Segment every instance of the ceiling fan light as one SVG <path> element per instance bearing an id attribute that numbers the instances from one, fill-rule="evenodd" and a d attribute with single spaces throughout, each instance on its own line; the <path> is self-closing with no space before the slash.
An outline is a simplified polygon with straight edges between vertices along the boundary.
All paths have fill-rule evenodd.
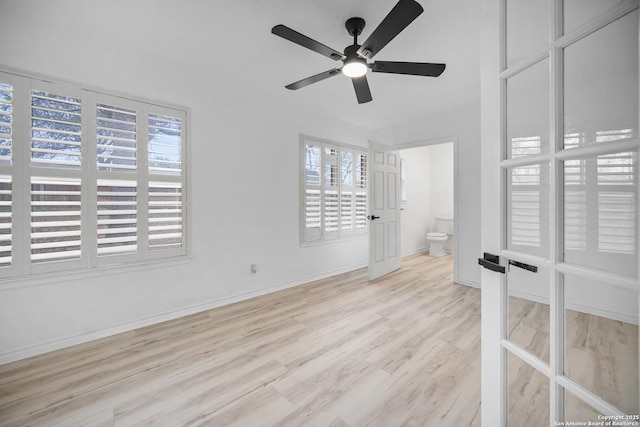
<path id="1" fill-rule="evenodd" d="M 347 61 L 342 68 L 343 74 L 349 77 L 360 77 L 366 74 L 367 70 L 367 66 L 364 60 L 355 59 Z"/>

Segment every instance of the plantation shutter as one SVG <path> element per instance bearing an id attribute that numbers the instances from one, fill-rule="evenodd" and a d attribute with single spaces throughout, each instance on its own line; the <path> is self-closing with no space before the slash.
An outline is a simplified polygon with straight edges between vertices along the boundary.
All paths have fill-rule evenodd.
<path id="1" fill-rule="evenodd" d="M 302 172 L 301 237 L 303 242 L 309 242 L 334 239 L 367 232 L 366 210 L 367 206 L 367 156 L 365 152 L 308 138 L 302 138 Z"/>
<path id="2" fill-rule="evenodd" d="M 137 115 L 134 109 L 113 106 L 105 104 L 98 104 L 96 110 L 96 125 L 97 169 L 101 171 L 136 171 L 137 165 L 137 135 L 136 131 Z"/>
<path id="3" fill-rule="evenodd" d="M 135 102 L 102 94 L 96 94 L 95 110 L 95 136 L 96 140 L 95 153 L 95 167 L 97 178 L 95 183 L 96 217 L 95 251 L 101 264 L 113 263 L 125 256 L 132 257 L 139 252 L 139 181 L 139 158 L 138 154 L 140 129 L 138 107 Z"/>
<path id="4" fill-rule="evenodd" d="M 11 76 L 0 73 L 0 276 L 12 275 L 11 268 L 14 264 L 13 251 L 13 195 L 12 191 L 13 155 L 14 126 L 15 88 Z"/>
<path id="5" fill-rule="evenodd" d="M 339 174 L 338 151 L 336 146 L 324 144 L 323 163 L 324 167 L 322 179 L 323 181 L 323 214 L 324 218 L 323 231 L 323 239 L 329 239 L 338 237 L 339 219 Z"/>
<path id="6" fill-rule="evenodd" d="M 186 238 L 187 196 L 186 157 L 187 111 L 85 89 L 77 85 L 55 83 L 0 71 L 0 278 L 17 277 L 163 258 L 173 258 L 187 254 Z"/>
<path id="7" fill-rule="evenodd" d="M 303 176 L 304 183 L 303 206 L 303 241 L 311 241 L 320 240 L 322 236 L 321 230 L 322 218 L 321 173 L 322 164 L 321 159 L 322 148 L 319 144 L 307 143 L 304 146 L 304 159 L 303 163 L 304 167 Z"/>
<path id="8" fill-rule="evenodd" d="M 148 192 L 148 247 L 150 252 L 162 254 L 166 250 L 184 251 L 185 241 L 184 215 L 185 195 L 183 191 L 185 179 L 183 174 L 184 154 L 184 117 L 171 114 L 167 112 L 153 111 L 148 114 L 148 131 L 147 146 L 149 183 Z"/>
<path id="9" fill-rule="evenodd" d="M 13 102 L 14 97 L 13 92 L 13 86 L 10 84 L 4 83 L 0 80 L 0 165 L 9 166 L 12 164 L 12 146 L 13 124 L 13 111 L 14 107 Z M 4 77 L 0 75 L 0 78 Z"/>
<path id="10" fill-rule="evenodd" d="M 149 122 L 148 127 L 149 132 L 148 137 L 148 151 L 149 173 L 154 174 L 179 176 L 182 171 L 182 133 L 183 121 L 181 118 L 158 114 L 150 113 L 148 118 Z"/>
<path id="11" fill-rule="evenodd" d="M 31 177 L 31 260 L 34 263 L 79 259 L 81 255 L 81 180 L 76 178 Z"/>
<path id="12" fill-rule="evenodd" d="M 30 110 L 29 184 L 30 204 L 30 252 L 31 268 L 33 272 L 42 272 L 65 268 L 79 267 L 83 255 L 82 240 L 82 132 L 82 109 L 81 92 L 73 88 L 41 82 L 32 81 L 29 100 Z"/>
<path id="13" fill-rule="evenodd" d="M 367 229 L 367 155 L 363 153 L 356 153 L 355 170 L 355 186 L 356 190 L 355 195 L 355 229 L 357 232 L 364 233 Z"/>
<path id="14" fill-rule="evenodd" d="M 354 230 L 355 204 L 355 192 L 354 183 L 355 179 L 354 162 L 354 153 L 343 149 L 340 154 L 341 181 L 340 186 L 340 235 L 347 235 L 352 234 Z"/>
<path id="15" fill-rule="evenodd" d="M 97 256 L 128 253 L 137 251 L 137 219 L 138 215 L 137 202 L 137 181 L 123 181 L 98 179 L 97 184 Z"/>
<path id="16" fill-rule="evenodd" d="M 566 249 L 574 251 L 587 251 L 587 229 L 588 225 L 587 212 L 587 194 L 586 187 L 587 183 L 586 164 L 584 159 L 577 159 L 564 161 L 564 245 Z"/>
<path id="17" fill-rule="evenodd" d="M 81 102 L 79 98 L 60 95 L 45 91 L 31 90 L 31 166 L 36 167 L 65 168 L 69 169 L 80 170 L 81 164 Z"/>
<path id="18" fill-rule="evenodd" d="M 635 218 L 636 214 L 636 203 L 634 188 L 635 184 L 635 162 L 636 154 L 631 152 L 624 152 L 600 156 L 596 159 L 598 190 L 598 251 L 603 252 L 633 255 L 636 250 Z"/>
<path id="19" fill-rule="evenodd" d="M 510 234 L 510 248 L 520 246 L 525 246 L 531 248 L 542 248 L 542 243 L 541 214 L 542 210 L 541 205 L 541 170 L 540 165 L 534 165 L 512 168 L 509 181 L 509 190 L 512 195 L 510 203 Z"/>

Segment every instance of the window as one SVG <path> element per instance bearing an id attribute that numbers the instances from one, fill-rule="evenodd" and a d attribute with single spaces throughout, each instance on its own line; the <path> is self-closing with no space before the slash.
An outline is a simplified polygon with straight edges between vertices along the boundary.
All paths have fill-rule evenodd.
<path id="1" fill-rule="evenodd" d="M 70 85 L 52 83 L 0 72 L 0 278 L 19 277 L 55 271 L 81 270 L 106 265 L 113 265 L 186 255 L 186 210 L 185 206 L 186 164 L 186 111 L 132 99 L 113 96 Z"/>
<path id="2" fill-rule="evenodd" d="M 301 163 L 302 171 L 302 242 L 324 241 L 358 235 L 366 234 L 367 230 L 366 214 L 367 210 L 367 154 L 362 150 L 302 136 L 301 141 L 303 158 Z"/>

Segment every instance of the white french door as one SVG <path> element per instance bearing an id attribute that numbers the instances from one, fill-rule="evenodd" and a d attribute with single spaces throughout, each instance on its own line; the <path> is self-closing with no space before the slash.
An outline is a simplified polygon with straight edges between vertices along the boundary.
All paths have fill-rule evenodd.
<path id="1" fill-rule="evenodd" d="M 370 141 L 369 156 L 370 173 L 369 183 L 370 187 L 369 213 L 368 217 L 369 223 L 369 264 L 368 271 L 370 281 L 376 279 L 400 268 L 401 264 L 400 243 L 400 176 L 399 172 L 400 160 L 398 153 L 393 148 L 376 143 Z"/>
<path id="2" fill-rule="evenodd" d="M 639 294 L 638 184 L 639 112 L 639 16 L 637 0 L 606 1 L 602 0 L 483 0 L 482 73 L 482 249 L 482 325 L 482 425 L 493 426 L 640 425 L 638 320 Z"/>

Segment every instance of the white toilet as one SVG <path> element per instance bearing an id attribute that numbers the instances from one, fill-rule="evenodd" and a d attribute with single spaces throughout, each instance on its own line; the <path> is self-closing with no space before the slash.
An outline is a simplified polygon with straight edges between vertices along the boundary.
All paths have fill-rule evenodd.
<path id="1" fill-rule="evenodd" d="M 436 216 L 435 219 L 435 231 L 427 233 L 426 238 L 429 245 L 429 255 L 436 257 L 440 257 L 445 255 L 445 247 L 450 236 L 453 236 L 453 217 Z"/>

